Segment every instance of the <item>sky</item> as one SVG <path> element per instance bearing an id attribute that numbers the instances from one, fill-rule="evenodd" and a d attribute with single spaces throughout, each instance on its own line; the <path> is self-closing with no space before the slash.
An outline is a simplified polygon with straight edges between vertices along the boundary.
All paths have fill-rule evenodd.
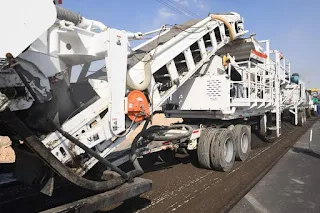
<path id="1" fill-rule="evenodd" d="M 185 13 L 179 13 L 167 7 L 162 2 L 166 4 L 171 1 L 178 3 L 194 14 L 203 18 L 207 17 L 209 13 L 228 12 L 238 12 L 244 19 L 244 23 L 245 29 L 250 31 L 248 35 L 256 33 L 256 38 L 260 40 L 270 39 L 270 48 L 279 50 L 291 63 L 291 73 L 295 72 L 299 73 L 301 79 L 306 82 L 308 88 L 320 88 L 320 72 L 316 64 L 318 62 L 317 55 L 320 48 L 320 43 L 319 39 L 320 31 L 320 0 L 270 0 L 266 1 L 248 0 L 63 0 L 63 6 L 75 12 L 82 14 L 85 18 L 101 21 L 106 25 L 113 28 L 134 32 L 145 32 L 159 28 L 165 24 L 180 24 L 193 17 L 186 17 Z"/>

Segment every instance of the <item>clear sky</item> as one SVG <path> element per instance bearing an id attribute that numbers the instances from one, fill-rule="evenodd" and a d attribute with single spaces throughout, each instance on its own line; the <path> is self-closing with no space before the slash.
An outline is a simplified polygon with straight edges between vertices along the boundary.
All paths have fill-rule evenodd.
<path id="1" fill-rule="evenodd" d="M 320 89 L 320 71 L 317 66 L 318 58 L 318 52 L 320 48 L 319 38 L 320 34 L 320 0 L 270 0 L 266 1 L 250 0 L 170 0 L 177 2 L 198 16 L 205 17 L 210 13 L 225 12 L 236 12 L 244 17 L 245 27 L 250 33 L 257 33 L 257 38 L 261 40 L 268 39 L 271 41 L 271 48 L 280 50 L 291 63 L 292 72 L 298 72 L 303 80 L 308 83 L 308 87 L 315 87 Z M 162 24 L 180 24 L 187 20 L 188 18 L 168 8 L 159 1 L 168 2 L 168 0 L 63 0 L 63 6 L 73 11 L 81 13 L 86 18 L 98 20 L 111 27 L 136 32 L 142 31 L 143 32 L 159 28 Z"/>

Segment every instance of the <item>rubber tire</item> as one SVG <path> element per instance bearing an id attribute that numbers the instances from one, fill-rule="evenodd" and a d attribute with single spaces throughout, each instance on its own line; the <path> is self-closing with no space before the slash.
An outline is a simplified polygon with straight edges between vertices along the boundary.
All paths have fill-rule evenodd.
<path id="1" fill-rule="evenodd" d="M 308 108 L 306 110 L 306 114 L 307 118 L 311 118 L 312 115 L 311 110 L 312 109 Z"/>
<path id="2" fill-rule="evenodd" d="M 211 169 L 210 158 L 210 149 L 212 138 L 214 138 L 214 137 L 218 131 L 218 129 L 212 128 L 205 128 L 207 129 L 203 130 L 199 139 L 197 147 L 197 153 L 198 159 L 200 166 L 207 169 Z"/>
<path id="3" fill-rule="evenodd" d="M 264 116 L 260 116 L 259 127 L 259 134 L 263 137 L 265 137 L 267 133 L 267 123 L 264 122 Z"/>
<path id="4" fill-rule="evenodd" d="M 228 129 L 223 128 L 225 129 L 219 129 L 212 141 L 211 144 L 210 153 L 210 157 L 212 169 L 218 170 L 219 171 L 223 171 L 227 172 L 231 170 L 234 164 L 235 160 L 236 149 L 234 148 L 236 147 L 233 132 Z M 226 161 L 224 155 L 224 142 L 229 138 L 231 138 L 233 142 L 233 155 L 231 161 L 229 162 Z"/>
<path id="5" fill-rule="evenodd" d="M 306 111 L 303 111 L 303 117 L 304 121 L 303 119 L 304 124 L 302 125 L 305 125 L 307 121 L 307 115 Z"/>
<path id="6" fill-rule="evenodd" d="M 292 113 L 291 118 L 291 123 L 296 126 L 295 123 L 295 117 Z M 298 120 L 298 124 L 296 125 L 299 125 L 299 117 Z"/>
<path id="7" fill-rule="evenodd" d="M 305 122 L 304 118 L 304 114 L 303 111 L 299 111 L 301 112 L 298 112 L 298 126 L 304 126 Z"/>
<path id="8" fill-rule="evenodd" d="M 245 161 L 248 157 L 251 150 L 251 135 L 247 126 L 243 125 L 236 125 L 233 130 L 234 137 L 236 146 L 236 152 L 235 159 L 239 161 Z M 241 148 L 241 139 L 243 134 L 246 134 L 248 137 L 248 147 L 246 153 L 243 152 Z"/>

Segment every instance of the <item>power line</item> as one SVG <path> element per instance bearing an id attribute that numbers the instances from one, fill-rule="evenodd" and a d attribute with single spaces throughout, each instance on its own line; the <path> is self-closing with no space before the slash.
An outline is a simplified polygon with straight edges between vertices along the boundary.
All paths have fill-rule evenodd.
<path id="1" fill-rule="evenodd" d="M 178 10 L 173 6 L 169 4 L 162 0 L 157 0 L 158 2 L 162 4 L 168 8 L 172 10 L 178 14 L 182 15 L 183 16 L 188 19 L 190 19 L 190 17 L 193 18 L 193 16 L 189 16 L 191 15 L 185 13 Z"/>
<path id="2" fill-rule="evenodd" d="M 180 3 L 176 1 L 172 0 L 167 0 L 169 3 L 170 1 L 170 3 L 175 5 L 186 13 L 196 18 L 201 18 L 200 16 L 190 10 L 185 7 Z"/>

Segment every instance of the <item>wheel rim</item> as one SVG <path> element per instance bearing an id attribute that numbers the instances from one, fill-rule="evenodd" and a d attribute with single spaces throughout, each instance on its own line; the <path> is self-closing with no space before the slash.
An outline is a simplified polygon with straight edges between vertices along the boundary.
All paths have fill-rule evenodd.
<path id="1" fill-rule="evenodd" d="M 227 162 L 231 162 L 233 158 L 234 152 L 233 143 L 232 139 L 229 138 L 225 141 L 224 146 L 224 151 L 225 161 Z"/>
<path id="2" fill-rule="evenodd" d="M 242 152 L 245 153 L 247 153 L 249 145 L 249 138 L 247 134 L 245 133 L 243 133 L 241 137 L 241 144 L 240 142 Z"/>

